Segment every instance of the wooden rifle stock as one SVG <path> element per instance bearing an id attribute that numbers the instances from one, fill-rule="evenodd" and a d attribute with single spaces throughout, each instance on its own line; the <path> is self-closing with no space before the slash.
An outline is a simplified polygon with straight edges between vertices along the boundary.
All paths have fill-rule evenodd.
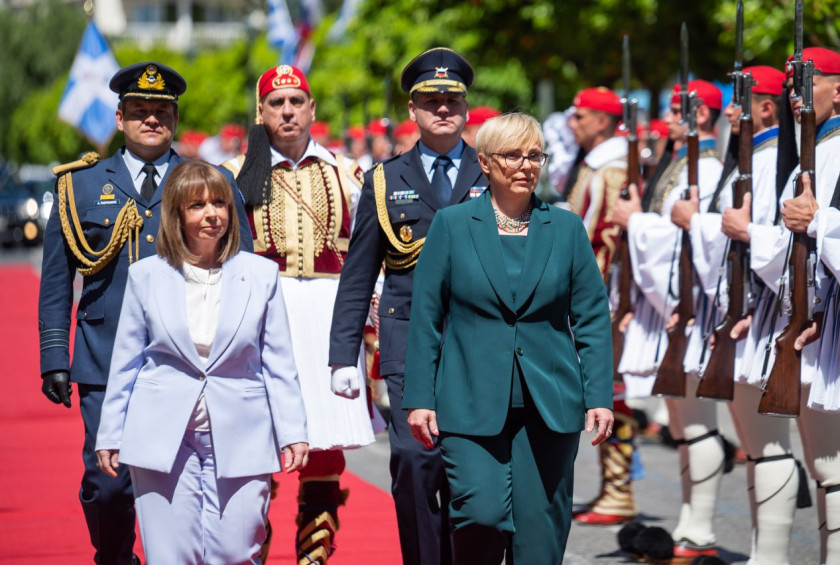
<path id="1" fill-rule="evenodd" d="M 749 273 L 748 259 L 749 244 L 739 241 L 731 240 L 727 256 L 728 294 L 729 299 L 727 311 L 723 320 L 714 330 L 715 345 L 696 392 L 698 397 L 732 401 L 734 394 L 734 380 L 736 349 L 736 342 L 730 335 L 735 325 L 749 314 L 744 309 Z M 752 191 L 753 122 L 750 118 L 739 122 L 739 176 L 734 187 L 733 206 L 739 208 L 743 206 L 744 196 Z"/>
<path id="2" fill-rule="evenodd" d="M 775 346 L 776 357 L 759 405 L 759 413 L 779 416 L 796 417 L 800 411 L 801 381 L 801 351 L 795 350 L 794 345 L 799 334 L 810 325 L 808 282 L 809 272 L 808 264 L 809 256 L 813 252 L 814 240 L 805 233 L 794 233 L 790 258 L 788 278 L 791 282 L 790 295 L 791 314 L 788 323 L 776 340 Z M 802 172 L 808 172 L 810 176 L 811 186 L 816 188 L 816 180 L 814 176 L 816 127 L 814 110 L 803 109 L 801 113 L 801 140 L 800 175 L 797 179 L 795 195 L 799 196 L 804 190 L 801 177 Z"/>
<path id="3" fill-rule="evenodd" d="M 677 397 L 684 397 L 686 390 L 686 377 L 684 367 L 684 360 L 688 343 L 686 332 L 689 322 L 695 318 L 693 290 L 694 272 L 690 234 L 683 230 L 679 262 L 679 300 L 676 312 L 678 318 L 676 324 L 668 330 L 669 341 L 665 354 L 657 372 L 657 376 L 652 391 L 654 395 Z M 688 136 L 688 177 L 689 187 L 698 187 L 699 140 L 696 134 Z M 683 199 L 691 198 L 687 189 Z"/>
<path id="4" fill-rule="evenodd" d="M 622 381 L 622 377 L 618 370 L 621 357 L 623 353 L 625 336 L 620 327 L 622 321 L 625 316 L 633 311 L 631 298 L 632 270 L 626 230 L 622 230 L 619 237 L 618 244 L 612 258 L 612 268 L 617 270 L 618 301 L 611 324 L 613 348 L 614 381 Z M 628 162 L 627 185 L 634 184 L 638 187 L 639 173 L 639 163 L 638 140 L 635 135 L 631 135 L 628 141 Z M 621 193 L 621 198 L 627 200 L 631 197 L 626 186 Z"/>

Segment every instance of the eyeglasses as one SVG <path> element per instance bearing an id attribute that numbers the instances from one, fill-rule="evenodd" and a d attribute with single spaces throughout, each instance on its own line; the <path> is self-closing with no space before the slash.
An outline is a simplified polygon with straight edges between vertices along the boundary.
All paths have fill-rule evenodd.
<path id="1" fill-rule="evenodd" d="M 518 152 L 507 152 L 503 153 L 492 153 L 492 155 L 502 157 L 507 167 L 514 169 L 520 169 L 524 163 L 525 158 L 530 162 L 532 166 L 538 168 L 543 166 L 546 162 L 548 155 L 541 152 L 535 152 L 531 153 L 526 156 Z"/>

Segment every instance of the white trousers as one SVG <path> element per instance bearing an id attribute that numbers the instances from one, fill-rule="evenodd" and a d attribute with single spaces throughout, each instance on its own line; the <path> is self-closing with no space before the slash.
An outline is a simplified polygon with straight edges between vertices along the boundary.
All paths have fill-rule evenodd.
<path id="1" fill-rule="evenodd" d="M 171 473 L 164 473 L 131 466 L 130 470 L 140 531 L 147 565 L 218 565 L 261 564 L 259 557 L 260 546 L 266 538 L 265 521 L 269 504 L 270 474 L 237 478 L 217 478 L 214 453 L 210 433 L 187 430 L 184 436 Z"/>

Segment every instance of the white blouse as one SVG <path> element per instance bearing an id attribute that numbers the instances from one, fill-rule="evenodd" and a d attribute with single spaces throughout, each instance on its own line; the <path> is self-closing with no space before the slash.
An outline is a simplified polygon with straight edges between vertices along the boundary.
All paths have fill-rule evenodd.
<path id="1" fill-rule="evenodd" d="M 186 310 L 188 326 L 191 338 L 194 343 L 201 361 L 206 365 L 216 332 L 220 311 L 222 273 L 221 268 L 203 269 L 184 262 L 183 268 L 186 292 Z M 187 429 L 205 432 L 210 431 L 210 424 L 203 391 L 198 399 L 190 420 Z"/>

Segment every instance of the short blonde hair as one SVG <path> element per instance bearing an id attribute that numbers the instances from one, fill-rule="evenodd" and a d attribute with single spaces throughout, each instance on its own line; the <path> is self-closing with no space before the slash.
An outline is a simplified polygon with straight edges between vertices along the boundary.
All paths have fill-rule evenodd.
<path id="1" fill-rule="evenodd" d="M 228 228 L 221 240 L 221 247 L 218 259 L 223 262 L 235 255 L 240 248 L 239 220 L 234 203 L 234 195 L 231 185 L 222 173 L 215 167 L 201 160 L 194 159 L 184 161 L 176 166 L 170 174 L 165 185 L 163 194 L 160 226 L 157 242 L 157 253 L 167 261 L 173 268 L 180 269 L 184 262 L 194 263 L 199 260 L 188 248 L 183 228 L 183 216 L 186 206 L 192 201 L 201 198 L 206 188 L 211 199 L 221 199 L 226 203 L 229 217 Z"/>
<path id="2" fill-rule="evenodd" d="M 541 126 L 537 120 L 528 114 L 517 112 L 512 112 L 490 119 L 481 126 L 476 137 L 476 151 L 489 159 L 491 154 L 511 149 L 520 149 L 523 145 L 538 144 L 542 150 L 545 144 Z"/>

